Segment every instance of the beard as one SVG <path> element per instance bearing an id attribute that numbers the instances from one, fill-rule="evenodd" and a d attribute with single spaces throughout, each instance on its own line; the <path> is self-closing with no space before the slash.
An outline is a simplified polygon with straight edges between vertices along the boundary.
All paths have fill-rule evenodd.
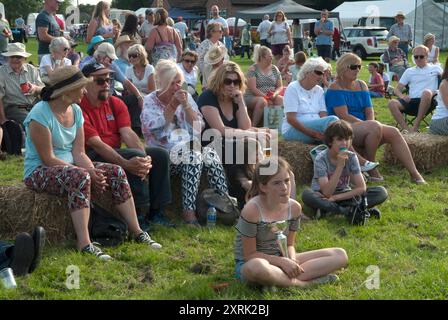
<path id="1" fill-rule="evenodd" d="M 103 90 L 98 93 L 98 100 L 105 101 L 108 99 L 109 95 L 109 90 Z"/>

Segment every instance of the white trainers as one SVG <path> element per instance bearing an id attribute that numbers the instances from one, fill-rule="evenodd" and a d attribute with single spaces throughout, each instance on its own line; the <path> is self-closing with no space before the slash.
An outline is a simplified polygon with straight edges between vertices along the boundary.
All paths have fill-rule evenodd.
<path id="1" fill-rule="evenodd" d="M 379 164 L 379 162 L 376 162 L 366 161 L 364 165 L 361 166 L 361 172 L 367 172 L 376 168 Z"/>
<path id="2" fill-rule="evenodd" d="M 151 239 L 150 235 L 146 232 L 141 232 L 135 239 L 135 241 L 139 243 L 144 243 L 148 244 L 151 248 L 156 249 L 161 249 L 162 247 L 162 245 Z"/>
<path id="3" fill-rule="evenodd" d="M 92 254 L 99 258 L 100 260 L 107 261 L 112 259 L 112 257 L 106 254 L 104 254 L 100 248 L 96 246 L 92 243 L 90 243 L 81 250 L 82 253 L 85 253 Z"/>

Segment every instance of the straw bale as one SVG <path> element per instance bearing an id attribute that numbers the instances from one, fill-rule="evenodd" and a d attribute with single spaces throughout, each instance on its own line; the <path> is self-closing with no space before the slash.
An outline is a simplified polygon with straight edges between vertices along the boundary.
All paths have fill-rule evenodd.
<path id="1" fill-rule="evenodd" d="M 314 168 L 312 160 L 310 156 L 309 151 L 316 145 L 307 144 L 297 141 L 279 141 L 278 150 L 278 154 L 287 160 L 290 165 L 295 176 L 295 180 L 297 186 L 305 184 L 309 185 L 311 181 L 313 176 Z"/>
<path id="2" fill-rule="evenodd" d="M 32 232 L 35 226 L 39 225 L 44 227 L 47 233 L 47 237 L 50 242 L 55 242 L 68 239 L 74 239 L 75 237 L 73 226 L 68 208 L 66 197 L 61 197 L 44 193 L 38 193 L 29 189 L 24 184 L 14 186 L 0 186 L 0 239 L 13 239 L 19 232 Z M 112 206 L 111 202 L 106 199 L 101 198 L 97 203 L 108 210 L 111 210 Z"/>
<path id="3" fill-rule="evenodd" d="M 448 153 L 448 138 L 445 136 L 435 135 L 427 133 L 416 133 L 414 134 L 407 134 L 403 136 L 408 145 L 414 160 L 416 166 L 419 170 L 426 171 L 439 167 L 448 165 L 448 157 L 446 156 Z M 385 145 L 384 162 L 395 165 L 400 163 L 394 154 L 390 145 Z"/>

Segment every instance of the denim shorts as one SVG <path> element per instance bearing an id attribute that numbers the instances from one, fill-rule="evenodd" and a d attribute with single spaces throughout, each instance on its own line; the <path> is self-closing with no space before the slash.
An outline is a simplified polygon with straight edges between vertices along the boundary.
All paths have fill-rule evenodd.
<path id="1" fill-rule="evenodd" d="M 245 262 L 242 260 L 235 260 L 235 276 L 238 280 L 243 281 L 245 281 L 241 272 L 242 266 L 243 266 Z"/>

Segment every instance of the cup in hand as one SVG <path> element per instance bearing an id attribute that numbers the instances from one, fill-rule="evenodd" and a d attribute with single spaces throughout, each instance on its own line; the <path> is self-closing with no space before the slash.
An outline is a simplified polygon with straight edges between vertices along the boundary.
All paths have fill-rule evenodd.
<path id="1" fill-rule="evenodd" d="M 22 93 L 26 94 L 27 93 L 31 90 L 31 84 L 28 82 L 24 82 L 26 83 L 21 83 L 20 86 Z"/>
<path id="2" fill-rule="evenodd" d="M 13 274 L 13 270 L 10 268 L 5 268 L 0 271 L 0 281 L 5 289 L 12 289 L 17 287 L 17 285 Z"/>

